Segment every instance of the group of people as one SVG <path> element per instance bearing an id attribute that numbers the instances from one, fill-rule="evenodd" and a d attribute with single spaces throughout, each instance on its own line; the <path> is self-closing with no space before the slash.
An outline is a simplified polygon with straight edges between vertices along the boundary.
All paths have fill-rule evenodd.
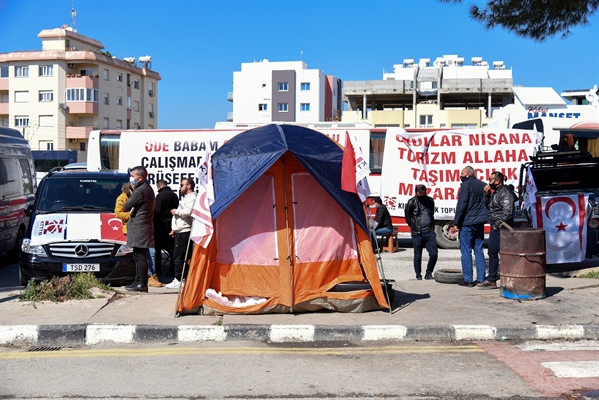
<path id="1" fill-rule="evenodd" d="M 499 171 L 491 172 L 488 184 L 474 177 L 474 169 L 467 165 L 460 173 L 461 184 L 452 229 L 459 231 L 459 238 L 463 279 L 457 283 L 461 286 L 488 289 L 498 288 L 499 272 L 500 231 L 503 224 L 511 225 L 513 221 L 514 205 L 516 198 L 512 188 L 505 184 L 505 176 Z M 416 195 L 409 199 L 405 208 L 405 219 L 410 229 L 413 243 L 414 255 L 413 265 L 417 280 L 422 280 L 422 259 L 423 249 L 427 250 L 429 257 L 425 272 L 424 279 L 429 280 L 433 279 L 433 272 L 438 259 L 438 249 L 436 240 L 434 215 L 435 205 L 433 198 L 427 195 L 426 185 L 418 184 L 414 187 Z M 376 236 L 387 236 L 393 232 L 390 214 L 380 197 L 374 197 L 373 202 L 377 209 L 371 228 L 371 237 L 374 249 L 377 250 Z M 487 222 L 490 226 L 488 245 L 489 271 L 487 275 L 484 254 L 484 226 Z M 476 267 L 476 280 L 473 275 L 472 253 L 474 252 Z"/>
<path id="2" fill-rule="evenodd" d="M 149 286 L 157 287 L 162 286 L 171 289 L 180 289 L 184 281 L 184 265 L 191 258 L 193 243 L 190 239 L 192 219 L 192 211 L 196 198 L 195 183 L 192 178 L 182 179 L 179 192 L 182 199 L 169 187 L 166 181 L 160 179 L 157 183 L 158 193 L 155 195 L 147 180 L 147 169 L 141 165 L 131 169 L 129 182 L 123 185 L 121 194 L 116 201 L 114 215 L 123 221 L 123 232 L 127 238 L 127 245 L 133 249 L 136 271 L 134 283 L 125 287 L 128 291 L 147 292 Z M 167 274 L 175 278 L 168 284 L 163 284 L 158 277 L 162 274 L 162 255 L 163 249 L 169 256 L 169 270 Z M 154 253 L 154 262 L 151 260 Z"/>

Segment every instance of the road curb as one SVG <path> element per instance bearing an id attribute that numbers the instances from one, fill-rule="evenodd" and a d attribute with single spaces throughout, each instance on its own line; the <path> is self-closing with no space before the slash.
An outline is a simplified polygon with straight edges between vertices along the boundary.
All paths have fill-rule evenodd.
<path id="1" fill-rule="evenodd" d="M 455 325 L 408 326 L 398 325 L 261 325 L 243 324 L 221 325 L 183 325 L 177 326 L 159 325 L 80 324 L 82 325 L 16 325 L 0 326 L 0 345 L 21 347 L 38 346 L 72 346 L 93 345 L 103 343 L 158 343 L 244 341 L 255 341 L 281 343 L 344 341 L 446 341 L 535 340 L 564 340 L 599 339 L 599 325 L 543 325 L 521 326 Z"/>

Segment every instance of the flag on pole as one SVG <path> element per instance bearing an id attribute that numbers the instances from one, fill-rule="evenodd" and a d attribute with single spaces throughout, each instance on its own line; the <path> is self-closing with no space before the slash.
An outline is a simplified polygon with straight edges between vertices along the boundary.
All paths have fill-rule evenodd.
<path id="1" fill-rule="evenodd" d="M 368 165 L 363 156 L 360 148 L 354 144 L 350 137 L 348 132 L 346 130 L 345 141 L 345 145 L 342 162 L 341 185 L 342 190 L 357 194 L 362 202 L 366 200 L 370 194 L 370 190 L 367 179 L 370 172 Z"/>
<path id="2" fill-rule="evenodd" d="M 544 137 L 544 133 L 542 132 L 538 132 L 536 126 L 536 124 L 533 124 L 533 129 L 535 136 L 535 152 L 543 150 L 542 149 L 542 148 Z"/>
<path id="3" fill-rule="evenodd" d="M 526 210 L 530 206 L 536 204 L 536 197 L 537 189 L 531 169 L 530 164 L 527 169 L 526 182 L 526 190 L 523 199 L 522 210 Z"/>
<path id="4" fill-rule="evenodd" d="M 202 247 L 206 248 L 212 236 L 214 230 L 210 207 L 214 201 L 214 191 L 212 173 L 210 150 L 206 150 L 203 162 L 196 172 L 196 179 L 198 183 L 198 195 L 192 211 L 192 215 L 193 219 L 191 228 L 190 239 Z"/>

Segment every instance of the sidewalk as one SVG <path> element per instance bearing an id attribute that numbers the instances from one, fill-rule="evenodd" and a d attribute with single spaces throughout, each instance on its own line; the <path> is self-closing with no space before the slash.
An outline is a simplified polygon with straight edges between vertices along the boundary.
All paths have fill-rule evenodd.
<path id="1" fill-rule="evenodd" d="M 278 342 L 340 341 L 475 340 L 580 339 L 599 339 L 599 280 L 593 279 L 571 278 L 549 273 L 546 278 L 546 298 L 537 300 L 512 300 L 501 297 L 499 290 L 485 290 L 414 279 L 411 263 L 411 249 L 403 249 L 399 252 L 391 254 L 383 253 L 382 258 L 386 279 L 394 279 L 395 298 L 392 304 L 392 312 L 382 311 L 353 314 L 328 312 L 296 314 L 234 315 L 215 316 L 191 315 L 175 317 L 176 290 L 161 288 L 151 288 L 148 294 L 132 294 L 119 287 L 115 297 L 60 303 L 44 303 L 19 302 L 17 298 L 22 288 L 0 288 L 0 345 L 29 346 L 66 346 L 91 345 L 104 342 L 131 343 L 250 340 Z M 436 268 L 459 268 L 459 254 L 454 251 L 445 255 Z"/>

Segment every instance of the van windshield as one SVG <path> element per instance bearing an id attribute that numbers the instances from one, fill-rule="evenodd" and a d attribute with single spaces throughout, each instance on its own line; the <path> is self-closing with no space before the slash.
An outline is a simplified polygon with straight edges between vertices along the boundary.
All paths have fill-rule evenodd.
<path id="1" fill-rule="evenodd" d="M 118 177 L 95 178 L 81 177 L 57 177 L 47 180 L 40 193 L 36 194 L 40 197 L 38 211 L 50 212 L 83 211 L 114 212 L 116 198 L 121 194 L 122 185 L 127 182 L 127 179 Z"/>

